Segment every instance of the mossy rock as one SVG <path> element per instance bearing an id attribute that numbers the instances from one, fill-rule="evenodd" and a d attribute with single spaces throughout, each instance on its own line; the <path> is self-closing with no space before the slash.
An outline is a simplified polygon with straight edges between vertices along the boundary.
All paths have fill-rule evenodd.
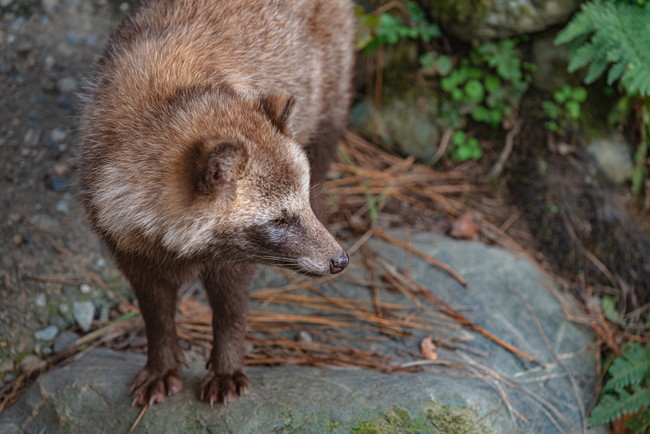
<path id="1" fill-rule="evenodd" d="M 446 29 L 462 40 L 502 38 L 535 32 L 543 30 L 553 25 L 564 22 L 577 8 L 581 2 L 577 0 L 562 1 L 558 0 L 480 0 L 476 1 L 464 0 L 457 1 L 451 0 L 430 0 L 425 2 L 432 14 Z"/>

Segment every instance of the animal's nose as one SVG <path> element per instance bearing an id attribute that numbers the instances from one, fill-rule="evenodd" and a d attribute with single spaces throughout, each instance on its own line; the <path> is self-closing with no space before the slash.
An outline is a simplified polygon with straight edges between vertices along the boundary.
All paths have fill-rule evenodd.
<path id="1" fill-rule="evenodd" d="M 342 252 L 338 257 L 330 260 L 330 271 L 332 274 L 336 274 L 342 271 L 346 268 L 349 263 L 349 258 L 346 252 Z"/>

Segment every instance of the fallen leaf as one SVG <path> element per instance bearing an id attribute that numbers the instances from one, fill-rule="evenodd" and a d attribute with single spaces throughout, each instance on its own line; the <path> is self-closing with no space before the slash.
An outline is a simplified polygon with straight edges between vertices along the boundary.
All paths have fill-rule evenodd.
<path id="1" fill-rule="evenodd" d="M 450 235 L 455 238 L 465 239 L 469 238 L 473 238 L 478 233 L 478 228 L 471 214 L 465 213 L 453 221 L 451 230 Z"/>
<path id="2" fill-rule="evenodd" d="M 427 359 L 432 360 L 436 360 L 438 356 L 437 353 L 437 347 L 434 342 L 432 337 L 427 337 L 422 340 L 420 344 L 421 354 Z"/>

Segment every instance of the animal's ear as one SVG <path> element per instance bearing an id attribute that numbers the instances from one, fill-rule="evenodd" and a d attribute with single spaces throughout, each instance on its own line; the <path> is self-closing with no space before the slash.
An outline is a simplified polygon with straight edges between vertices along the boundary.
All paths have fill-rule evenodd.
<path id="1" fill-rule="evenodd" d="M 244 146 L 226 142 L 222 142 L 214 145 L 208 157 L 198 183 L 198 190 L 204 194 L 211 194 L 215 192 L 227 193 L 234 191 L 235 181 L 240 178 L 245 170 L 248 159 L 248 153 Z"/>
<path id="2" fill-rule="evenodd" d="M 275 127 L 283 134 L 290 135 L 289 126 L 291 117 L 293 113 L 296 102 L 294 97 L 284 93 L 279 93 L 277 94 L 263 94 L 260 98 L 260 105 L 262 110 L 269 118 Z"/>

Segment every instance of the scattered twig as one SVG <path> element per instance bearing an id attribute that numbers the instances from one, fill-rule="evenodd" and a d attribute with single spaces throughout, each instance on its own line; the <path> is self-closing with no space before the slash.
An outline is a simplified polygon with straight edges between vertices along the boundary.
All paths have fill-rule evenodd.
<path id="1" fill-rule="evenodd" d="M 505 145 L 497 161 L 491 169 L 488 174 L 487 179 L 490 180 L 496 179 L 502 172 L 509 157 L 512 151 L 515 137 L 519 134 L 523 123 L 521 119 L 517 119 L 511 130 L 507 133 L 505 141 Z"/>
<path id="2" fill-rule="evenodd" d="M 148 404 L 145 404 L 142 408 L 139 414 L 134 422 L 131 427 L 129 431 L 129 432 L 133 432 L 134 430 L 137 426 L 147 410 L 148 410 Z"/>

